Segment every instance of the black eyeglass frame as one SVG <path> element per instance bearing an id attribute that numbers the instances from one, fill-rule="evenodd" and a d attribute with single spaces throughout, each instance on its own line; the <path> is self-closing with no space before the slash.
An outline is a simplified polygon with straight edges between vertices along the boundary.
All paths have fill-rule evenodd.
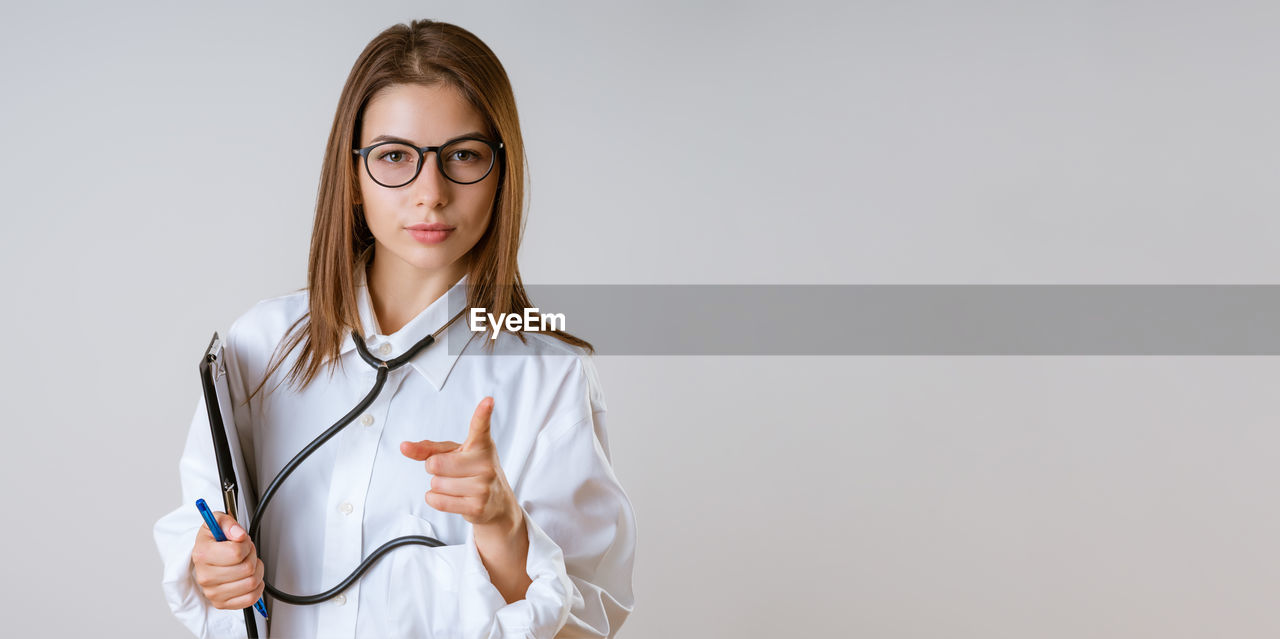
<path id="1" fill-rule="evenodd" d="M 399 188 L 412 183 L 420 174 L 424 164 L 425 155 L 430 152 L 435 152 L 437 167 L 441 174 L 448 180 L 457 184 L 464 185 L 478 183 L 488 177 L 495 165 L 500 164 L 499 155 L 505 154 L 505 145 L 502 141 L 495 142 L 486 138 L 471 136 L 466 136 L 449 140 L 438 146 L 417 147 L 405 141 L 389 140 L 381 142 L 362 148 L 352 148 L 352 154 L 361 156 L 365 171 L 374 182 L 386 188 Z M 492 156 L 493 160 L 483 176 L 473 181 L 463 182 L 456 180 L 447 173 L 444 168 L 441 150 L 452 144 L 467 140 L 472 140 L 484 143 L 493 151 Z M 405 183 L 395 186 L 387 185 L 377 180 L 368 165 L 368 155 L 375 148 L 391 144 L 396 144 L 413 148 L 418 152 L 417 164 L 414 175 Z"/>

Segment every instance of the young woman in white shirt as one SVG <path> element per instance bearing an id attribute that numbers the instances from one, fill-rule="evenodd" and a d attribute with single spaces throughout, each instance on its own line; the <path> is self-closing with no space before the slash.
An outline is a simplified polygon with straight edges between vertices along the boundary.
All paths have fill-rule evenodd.
<path id="1" fill-rule="evenodd" d="M 196 498 L 222 505 L 203 398 L 198 403 L 180 465 L 184 502 L 155 524 L 155 538 L 165 563 L 164 592 L 174 614 L 198 637 L 246 636 L 242 611 L 266 593 L 271 637 L 612 637 L 631 611 L 635 523 L 630 503 L 610 467 L 603 398 L 588 343 L 561 331 L 472 333 L 459 308 L 482 308 L 495 316 L 530 308 L 517 267 L 525 182 L 524 151 L 512 89 L 497 56 L 474 35 L 454 25 L 423 20 L 391 27 L 370 42 L 356 62 L 343 88 L 323 163 L 305 290 L 260 302 L 232 323 L 225 346 L 228 380 L 244 454 L 259 495 L 298 452 L 338 422 L 372 390 L 376 375 L 366 355 L 393 361 L 432 333 L 436 340 L 390 373 L 376 399 L 281 482 L 251 539 L 228 515 L 215 513 L 231 541 L 216 543 L 193 505 Z M 300 597 L 333 589 L 387 540 L 406 535 L 433 536 L 446 546 L 401 546 L 380 557 L 343 592 L 318 603 L 298 606 L 273 597 L 270 589 Z M 363 354 L 351 331 L 363 336 Z"/>

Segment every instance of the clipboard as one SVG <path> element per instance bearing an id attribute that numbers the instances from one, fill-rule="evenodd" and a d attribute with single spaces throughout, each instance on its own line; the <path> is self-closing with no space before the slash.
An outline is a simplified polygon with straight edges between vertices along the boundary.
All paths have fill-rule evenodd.
<path id="1" fill-rule="evenodd" d="M 199 369 L 219 476 L 219 488 L 222 492 L 224 512 L 236 519 L 246 531 L 250 530 L 250 520 L 257 507 L 257 497 L 253 476 L 243 457 L 238 430 L 234 421 L 234 409 L 228 383 L 223 343 L 216 331 L 199 364 Z M 267 637 L 265 620 L 251 607 L 244 609 L 247 638 Z"/>

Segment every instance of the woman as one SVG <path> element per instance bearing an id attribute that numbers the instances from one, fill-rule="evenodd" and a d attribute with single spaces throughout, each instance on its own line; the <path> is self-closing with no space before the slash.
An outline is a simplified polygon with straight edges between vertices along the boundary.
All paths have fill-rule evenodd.
<path id="1" fill-rule="evenodd" d="M 374 360 L 408 361 L 388 373 L 377 399 L 280 482 L 250 536 L 225 513 L 214 513 L 230 541 L 216 543 L 193 504 L 197 497 L 221 505 L 204 402 L 198 404 L 180 465 L 184 502 L 156 524 L 155 537 L 165 563 L 164 590 L 172 611 L 197 636 L 245 636 L 243 610 L 266 593 L 271 637 L 493 637 L 612 636 L 631 611 L 635 525 L 631 505 L 610 467 L 603 398 L 588 343 L 561 331 L 473 333 L 459 310 L 482 308 L 494 317 L 531 308 L 516 268 L 524 192 L 523 146 L 510 82 L 493 52 L 466 29 L 425 19 L 387 29 L 364 49 L 346 82 L 326 148 L 305 290 L 260 302 L 237 319 L 228 331 L 224 354 L 235 419 L 254 486 L 260 494 L 295 455 L 356 406 L 375 385 Z M 283 600 L 322 593 L 341 583 L 385 541 L 410 534 L 436 538 L 446 545 L 394 547 L 337 596 L 309 606 Z M 411 349 L 433 333 L 436 341 L 415 354 Z"/>

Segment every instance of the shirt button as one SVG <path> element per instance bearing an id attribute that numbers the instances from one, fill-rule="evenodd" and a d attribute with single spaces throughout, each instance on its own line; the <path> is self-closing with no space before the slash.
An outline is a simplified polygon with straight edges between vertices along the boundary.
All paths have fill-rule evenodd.
<path id="1" fill-rule="evenodd" d="M 340 509 L 341 513 L 349 515 L 353 512 L 353 505 L 349 502 L 345 502 L 341 504 Z"/>
<path id="2" fill-rule="evenodd" d="M 362 425 L 366 426 L 370 426 L 375 422 L 374 417 L 370 414 L 366 414 L 361 417 L 360 421 Z"/>
<path id="3" fill-rule="evenodd" d="M 341 606 L 345 604 L 346 598 L 344 594 L 339 594 L 333 598 L 336 605 Z"/>
<path id="4" fill-rule="evenodd" d="M 387 355 L 392 351 L 392 346 L 388 343 L 383 343 L 378 349 L 378 353 L 381 355 Z"/>

